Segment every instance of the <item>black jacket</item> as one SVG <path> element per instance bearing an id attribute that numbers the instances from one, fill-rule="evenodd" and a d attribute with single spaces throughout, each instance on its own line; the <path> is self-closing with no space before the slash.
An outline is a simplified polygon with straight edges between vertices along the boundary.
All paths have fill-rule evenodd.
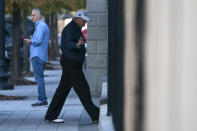
<path id="1" fill-rule="evenodd" d="M 61 49 L 64 56 L 67 57 L 67 58 L 80 63 L 83 64 L 85 58 L 85 54 L 86 50 L 84 45 L 82 45 L 79 47 L 77 47 L 77 43 L 81 36 L 84 38 L 84 37 L 81 31 L 81 27 L 79 27 L 73 20 L 63 29 L 61 37 Z"/>

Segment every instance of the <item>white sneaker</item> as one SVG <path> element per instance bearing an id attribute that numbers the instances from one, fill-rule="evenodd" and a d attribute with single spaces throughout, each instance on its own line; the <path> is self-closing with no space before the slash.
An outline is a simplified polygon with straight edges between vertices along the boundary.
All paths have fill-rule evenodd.
<path id="1" fill-rule="evenodd" d="M 64 120 L 62 119 L 55 119 L 53 120 L 52 121 L 52 122 L 57 123 L 64 123 Z"/>

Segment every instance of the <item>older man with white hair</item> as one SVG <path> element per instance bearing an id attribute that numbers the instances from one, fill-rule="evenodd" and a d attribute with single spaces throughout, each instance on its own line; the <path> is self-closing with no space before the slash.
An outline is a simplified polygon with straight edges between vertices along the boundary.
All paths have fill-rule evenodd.
<path id="1" fill-rule="evenodd" d="M 42 18 L 42 15 L 40 10 L 38 9 L 33 9 L 32 12 L 31 16 L 32 20 L 35 24 L 35 32 L 34 32 L 32 40 L 28 39 L 24 39 L 25 43 L 30 47 L 30 58 L 32 63 L 34 74 L 35 79 L 38 85 L 38 100 L 36 103 L 32 104 L 33 107 L 38 106 L 48 105 L 47 99 L 45 91 L 44 75 L 43 73 L 44 69 L 44 65 L 48 60 L 48 44 L 50 35 L 50 31 L 47 25 Z"/>

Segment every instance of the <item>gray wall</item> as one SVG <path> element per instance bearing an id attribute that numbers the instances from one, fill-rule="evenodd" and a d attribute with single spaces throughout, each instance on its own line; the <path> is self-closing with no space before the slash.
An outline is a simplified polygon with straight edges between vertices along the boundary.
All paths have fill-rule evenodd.
<path id="1" fill-rule="evenodd" d="M 108 17 L 107 4 L 107 0 L 87 0 L 87 6 L 88 16 L 89 16 L 91 20 L 88 24 L 87 34 L 88 44 L 87 53 L 88 51 L 87 64 L 87 73 L 86 71 L 88 81 L 92 92 L 99 92 L 101 89 L 101 82 L 102 78 L 107 76 L 107 62 L 108 34 Z"/>

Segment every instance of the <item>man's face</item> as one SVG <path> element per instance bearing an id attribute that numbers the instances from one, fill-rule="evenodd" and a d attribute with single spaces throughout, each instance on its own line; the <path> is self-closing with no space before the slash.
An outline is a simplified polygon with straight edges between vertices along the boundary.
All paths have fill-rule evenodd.
<path id="1" fill-rule="evenodd" d="M 39 14 L 38 15 L 38 11 L 32 11 L 32 13 L 31 18 L 34 23 L 40 20 L 41 18 Z"/>
<path id="2" fill-rule="evenodd" d="M 79 25 L 80 27 L 84 27 L 87 22 L 88 21 L 83 20 L 85 19 L 79 18 L 78 21 L 79 21 Z"/>

